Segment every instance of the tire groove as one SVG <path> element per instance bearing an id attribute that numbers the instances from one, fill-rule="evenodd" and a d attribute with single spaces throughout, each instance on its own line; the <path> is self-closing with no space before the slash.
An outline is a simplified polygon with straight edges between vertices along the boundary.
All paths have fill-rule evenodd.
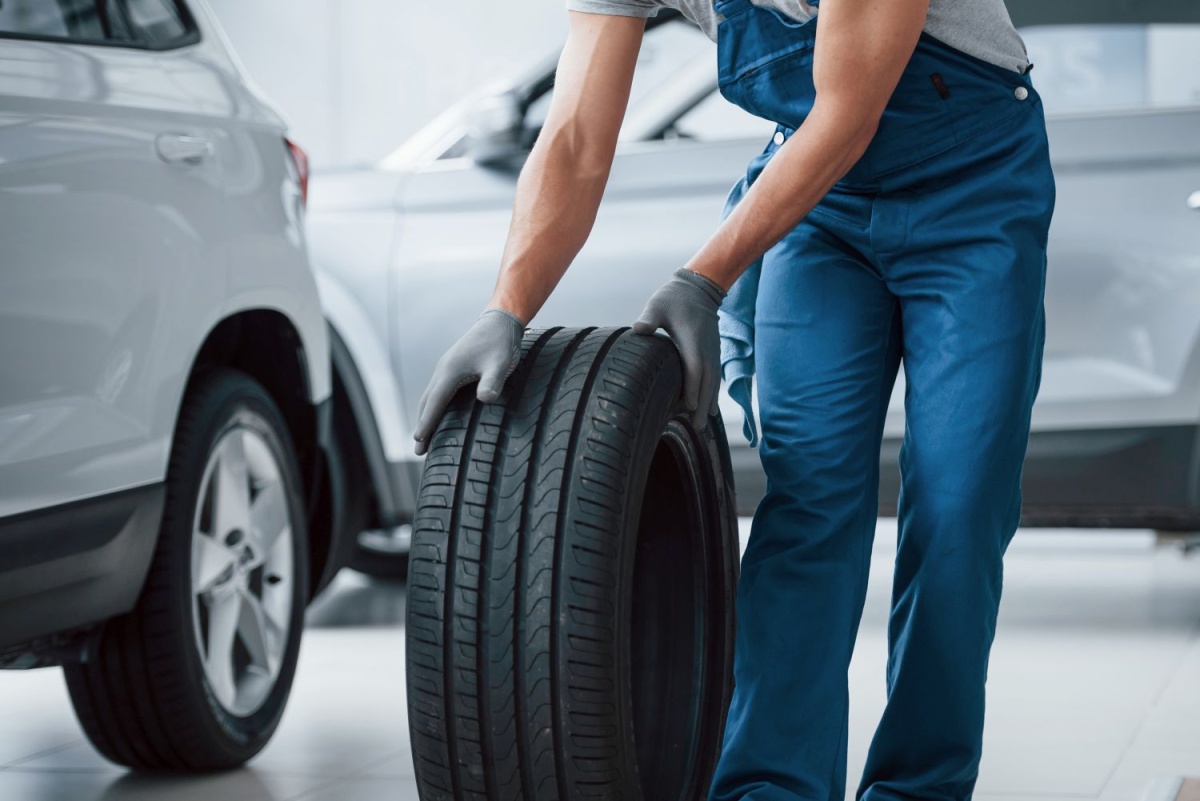
<path id="1" fill-rule="evenodd" d="M 517 598 L 513 637 L 515 651 L 523 668 L 527 663 L 530 632 L 525 631 L 529 616 L 522 614 L 528 601 L 529 578 L 525 574 L 525 560 L 519 556 L 525 553 L 527 533 L 531 531 L 531 517 L 535 504 L 535 493 L 540 483 L 534 481 L 546 443 L 547 417 L 552 405 L 547 398 L 543 398 L 534 430 L 520 518 L 516 583 Z M 529 708 L 529 692 L 541 682 L 537 681 L 529 686 L 527 670 L 517 670 L 515 684 L 519 742 L 533 744 L 530 729 L 531 716 L 542 707 Z M 549 392 L 557 388 L 574 352 L 587 333 L 577 331 L 559 356 L 547 386 Z M 524 787 L 533 787 L 534 766 L 528 748 L 522 748 L 521 768 Z M 543 782 L 538 783 L 536 792 L 540 792 Z M 561 801 L 566 801 L 567 796 L 561 796 Z"/>
<path id="2" fill-rule="evenodd" d="M 504 499 L 498 491 L 508 463 L 508 446 L 511 435 L 509 428 L 524 396 L 537 359 L 552 334 L 542 334 L 530 347 L 523 360 L 528 367 L 518 370 L 519 385 L 509 387 L 510 399 L 505 405 L 496 443 L 495 454 L 482 525 L 481 551 L 482 561 L 479 580 L 480 591 L 477 600 L 477 617 L 480 627 L 477 652 L 477 673 L 481 690 L 478 695 L 481 734 L 480 745 L 483 758 L 486 793 L 488 801 L 501 801 L 497 790 L 495 770 L 497 748 L 493 729 L 494 721 L 492 711 L 494 679 L 491 669 L 494 663 L 491 647 L 491 638 L 489 598 L 489 582 L 492 578 L 497 548 L 486 536 L 494 520 L 499 502 Z M 520 738 L 513 738 L 504 757 L 506 761 L 515 750 L 520 751 Z M 510 668 L 507 673 L 515 676 L 515 668 Z M 511 642 L 504 652 L 511 653 Z M 514 566 L 521 560 L 513 559 Z M 506 732 L 513 727 L 505 726 Z M 517 795 L 522 793 L 519 785 Z"/>
<path id="3" fill-rule="evenodd" d="M 457 558 L 458 542 L 459 511 L 470 463 L 469 458 L 462 458 L 458 464 L 449 521 L 445 572 L 446 580 L 443 602 L 443 624 L 445 628 L 443 639 L 443 668 L 446 685 L 444 704 L 445 725 L 450 733 L 447 738 L 449 786 L 446 790 L 454 797 L 454 788 L 463 786 L 460 778 L 457 737 L 453 732 L 458 728 L 454 712 L 454 700 L 457 689 L 457 671 L 453 669 L 454 659 L 454 642 L 452 621 L 455 617 L 453 588 Z M 482 403 L 472 402 L 468 425 L 464 431 L 463 454 L 469 454 L 472 447 Z"/>
<path id="4" fill-rule="evenodd" d="M 625 329 L 618 329 L 608 333 L 589 366 L 588 372 L 580 392 L 580 401 L 576 408 L 564 464 L 562 491 L 559 496 L 558 510 L 555 522 L 554 565 L 561 565 L 563 543 L 565 538 L 564 524 L 570 495 L 569 491 L 575 471 L 575 457 L 579 442 L 580 424 L 587 409 L 591 389 L 600 373 L 606 356 L 616 342 L 624 333 Z M 551 673 L 551 688 L 553 731 L 553 746 L 560 799 L 570 799 L 566 777 L 567 758 L 564 749 L 564 725 L 559 671 L 552 666 Z M 560 584 L 562 575 L 551 578 L 551 609 L 559 609 Z M 557 661 L 560 643 L 560 633 L 557 627 L 552 627 L 550 634 L 550 652 Z"/>

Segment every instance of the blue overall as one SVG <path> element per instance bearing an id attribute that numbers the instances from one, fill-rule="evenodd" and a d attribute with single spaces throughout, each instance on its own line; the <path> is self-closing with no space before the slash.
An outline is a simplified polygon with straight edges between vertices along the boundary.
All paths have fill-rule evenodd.
<path id="1" fill-rule="evenodd" d="M 766 491 L 754 517 L 737 596 L 736 687 L 710 801 L 843 801 L 846 785 L 848 700 L 847 673 L 863 606 L 877 512 L 879 453 L 885 415 L 900 361 L 907 379 L 898 542 L 888 634 L 887 705 L 872 742 L 857 797 L 871 800 L 970 799 L 980 762 L 987 668 L 1001 592 L 1003 555 L 1019 521 L 1021 473 L 1043 353 L 1046 244 L 1055 195 L 1042 108 L 1029 76 L 984 62 L 923 34 L 864 156 L 806 218 L 737 281 L 721 310 L 726 366 L 741 370 L 739 401 L 748 400 L 748 376 L 756 367 Z M 802 23 L 746 0 L 717 0 L 720 89 L 728 100 L 780 126 L 730 199 L 749 186 L 812 108 L 815 19 Z"/>

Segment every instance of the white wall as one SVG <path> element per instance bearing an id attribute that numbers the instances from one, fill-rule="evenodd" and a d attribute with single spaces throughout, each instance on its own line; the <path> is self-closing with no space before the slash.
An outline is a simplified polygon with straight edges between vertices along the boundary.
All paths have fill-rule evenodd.
<path id="1" fill-rule="evenodd" d="M 436 0 L 209 0 L 253 79 L 290 121 L 294 140 L 307 150 L 317 167 L 367 162 L 383 157 L 429 119 L 476 86 L 513 74 L 560 48 L 566 32 L 564 0 Z"/>

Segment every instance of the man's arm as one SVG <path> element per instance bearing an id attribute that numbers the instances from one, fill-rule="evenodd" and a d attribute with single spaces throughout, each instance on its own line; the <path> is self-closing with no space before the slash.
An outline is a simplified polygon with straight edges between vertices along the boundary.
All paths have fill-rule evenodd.
<path id="1" fill-rule="evenodd" d="M 679 349 L 684 365 L 684 398 L 698 428 L 715 409 L 720 370 L 716 311 L 724 291 L 748 265 L 791 229 L 857 161 L 868 145 L 923 27 L 929 0 L 837 0 L 822 11 L 814 57 L 817 99 L 806 123 L 776 154 L 735 210 L 693 259 L 653 296 L 633 329 L 643 334 L 665 328 Z M 477 398 L 485 402 L 495 401 L 518 361 L 522 330 L 544 303 L 590 234 L 611 166 L 644 27 L 643 19 L 571 12 L 569 40 L 559 63 L 555 93 L 546 124 L 520 177 L 510 233 L 494 294 L 480 320 L 442 357 L 419 404 L 415 433 L 417 454 L 423 454 L 446 405 L 458 388 L 478 378 Z"/>
<path id="2" fill-rule="evenodd" d="M 926 18 L 929 0 L 838 0 L 821 5 L 814 55 L 815 102 L 812 111 L 794 135 L 782 146 L 728 218 L 686 266 L 727 289 L 746 268 L 794 227 L 857 162 L 874 136 L 884 110 L 917 43 Z M 774 91 L 788 91 L 784 85 Z"/>
<path id="3" fill-rule="evenodd" d="M 518 180 L 513 216 L 497 283 L 487 308 L 505 309 L 526 324 L 537 313 L 583 246 L 593 226 L 611 167 L 619 132 L 625 113 L 645 24 L 644 18 L 570 12 L 569 35 L 557 69 L 554 93 L 546 121 Z"/>
<path id="4" fill-rule="evenodd" d="M 587 239 L 593 225 L 611 167 L 645 25 L 644 18 L 571 12 L 568 39 L 558 65 L 554 94 L 547 120 L 518 180 L 513 217 L 496 287 L 486 309 L 469 330 L 441 357 L 419 402 L 414 434 L 416 454 L 423 455 L 448 403 L 460 387 L 477 380 L 476 397 L 482 402 L 495 402 L 519 360 L 523 329 L 542 306 Z"/>

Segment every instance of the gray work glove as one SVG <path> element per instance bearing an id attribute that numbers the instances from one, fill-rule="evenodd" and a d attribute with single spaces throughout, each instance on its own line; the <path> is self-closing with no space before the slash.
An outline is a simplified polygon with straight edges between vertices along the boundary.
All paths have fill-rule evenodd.
<path id="1" fill-rule="evenodd" d="M 671 279 L 653 294 L 633 329 L 636 333 L 650 335 L 661 327 L 670 335 L 681 356 L 685 372 L 683 394 L 685 406 L 694 413 L 693 420 L 696 429 L 705 427 L 709 415 L 716 414 L 721 372 L 720 363 L 720 345 L 717 310 L 726 294 L 718 284 L 691 270 L 678 268 Z"/>
<path id="2" fill-rule="evenodd" d="M 431 381 L 419 401 L 417 421 L 414 433 L 417 455 L 423 455 L 428 449 L 429 439 L 439 423 L 447 405 L 461 387 L 478 380 L 476 396 L 479 401 L 489 404 L 498 398 L 508 377 L 519 364 L 524 325 L 517 317 L 502 309 L 489 309 L 484 311 L 475 323 L 441 358 L 435 368 Z"/>

